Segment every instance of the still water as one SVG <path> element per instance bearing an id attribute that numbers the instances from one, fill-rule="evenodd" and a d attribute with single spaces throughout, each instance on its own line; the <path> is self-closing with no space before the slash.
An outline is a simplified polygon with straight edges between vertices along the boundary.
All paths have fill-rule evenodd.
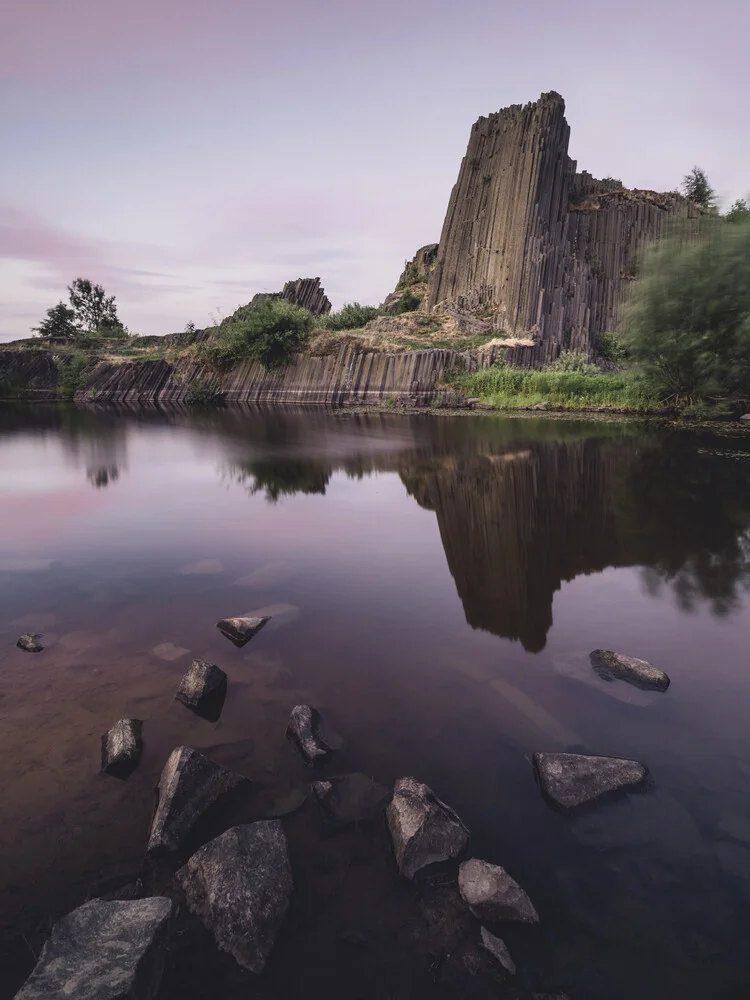
<path id="1" fill-rule="evenodd" d="M 412 773 L 455 808 L 472 832 L 472 854 L 505 866 L 528 891 L 542 917 L 540 929 L 505 936 L 528 987 L 565 987 L 573 1000 L 742 997 L 750 992 L 750 604 L 750 439 L 654 429 L 645 425 L 496 417 L 444 418 L 295 411 L 92 412 L 52 408 L 0 409 L 0 867 L 0 996 L 11 996 L 33 964 L 34 930 L 141 863 L 155 784 L 170 749 L 187 743 L 262 782 L 286 768 L 284 729 L 291 706 L 305 701 L 323 710 L 347 741 L 335 770 L 359 770 L 386 784 Z M 572 749 L 642 759 L 653 776 L 648 790 L 568 818 L 553 811 L 540 797 L 529 760 L 534 751 Z M 199 719 L 172 698 L 193 655 L 219 664 L 229 675 L 229 694 L 218 722 Z M 646 658 L 668 672 L 673 683 L 664 695 L 601 680 L 588 665 L 588 652 L 599 646 Z M 99 738 L 118 718 L 144 719 L 145 757 L 127 783 L 98 774 Z M 244 650 L 232 647 L 214 626 L 219 617 L 258 611 L 274 619 Z M 15 648 L 16 637 L 26 631 L 44 633 L 45 651 L 35 656 Z"/>

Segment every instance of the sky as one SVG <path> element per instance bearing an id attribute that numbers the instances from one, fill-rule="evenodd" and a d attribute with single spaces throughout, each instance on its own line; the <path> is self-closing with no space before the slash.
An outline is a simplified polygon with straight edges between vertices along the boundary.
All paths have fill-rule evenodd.
<path id="1" fill-rule="evenodd" d="M 595 176 L 617 176 L 626 186 L 672 191 L 695 163 L 703 167 L 724 205 L 750 193 L 750 4 L 745 0 L 630 0 L 626 3 L 548 0 L 369 0 L 127 0 L 19 0 L 4 6 L 0 22 L 0 342 L 25 336 L 77 276 L 100 282 L 116 298 L 121 319 L 133 333 L 164 334 L 224 317 L 259 291 L 279 290 L 287 279 L 318 275 L 336 308 L 349 301 L 381 303 L 418 247 L 437 240 L 473 121 L 510 104 L 527 103 L 550 89 L 562 93 L 571 130 L 570 155 Z"/>

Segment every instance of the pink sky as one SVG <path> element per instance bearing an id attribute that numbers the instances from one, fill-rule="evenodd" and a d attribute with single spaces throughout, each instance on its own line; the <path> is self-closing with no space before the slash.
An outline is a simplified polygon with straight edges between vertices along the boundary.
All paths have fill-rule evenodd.
<path id="1" fill-rule="evenodd" d="M 24 335 L 76 275 L 96 279 L 117 296 L 121 318 L 134 332 L 165 333 L 230 312 L 259 290 L 279 288 L 286 279 L 319 274 L 335 307 L 352 300 L 380 303 L 417 247 L 437 238 L 471 125 L 478 116 L 554 89 L 564 94 L 572 130 L 571 155 L 594 174 L 620 176 L 626 185 L 672 190 L 695 162 L 703 166 L 725 204 L 750 191 L 749 62 L 750 4 L 719 0 L 709 9 L 693 0 L 635 0 L 627 5 L 552 2 L 506 3 L 383 0 L 366 6 L 333 0 L 260 3 L 255 0 L 132 0 L 126 6 L 107 0 L 25 0 L 4 10 L 0 46 L 0 115 L 5 154 L 0 161 L 0 341 Z"/>

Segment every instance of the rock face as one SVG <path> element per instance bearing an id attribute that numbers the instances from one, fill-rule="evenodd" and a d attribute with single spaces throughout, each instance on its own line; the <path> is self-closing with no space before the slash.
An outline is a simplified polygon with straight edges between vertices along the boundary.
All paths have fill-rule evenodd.
<path id="1" fill-rule="evenodd" d="M 215 665 L 199 659 L 195 659 L 183 677 L 175 697 L 179 701 L 200 714 L 204 713 L 216 704 L 220 710 L 227 687 L 227 676 L 225 672 Z"/>
<path id="2" fill-rule="evenodd" d="M 341 739 L 334 734 L 323 733 L 323 719 L 317 710 L 307 705 L 299 705 L 294 707 L 291 713 L 287 728 L 287 735 L 295 744 L 302 755 L 308 763 L 320 762 L 341 744 Z"/>
<path id="3" fill-rule="evenodd" d="M 610 681 L 620 679 L 645 690 L 666 691 L 670 684 L 670 679 L 665 672 L 644 660 L 602 649 L 598 649 L 591 652 L 590 657 L 591 664 L 595 672 L 605 680 Z"/>
<path id="4" fill-rule="evenodd" d="M 31 976 L 16 996 L 16 1000 L 62 1000 L 154 1000 L 159 989 L 164 965 L 164 945 L 175 906 L 171 900 L 162 896 L 132 901 L 113 901 L 93 900 L 81 906 L 56 923 Z"/>
<path id="5" fill-rule="evenodd" d="M 503 941 L 490 933 L 485 927 L 482 927 L 480 933 L 480 943 L 483 948 L 496 959 L 501 966 L 512 975 L 516 974 L 516 967 L 511 957 L 507 947 Z"/>
<path id="6" fill-rule="evenodd" d="M 125 778 L 132 772 L 139 763 L 143 748 L 142 737 L 142 721 L 135 719 L 121 719 L 101 739 L 101 771 L 117 777 Z"/>
<path id="7" fill-rule="evenodd" d="M 340 828 L 368 821 L 374 818 L 383 811 L 390 797 L 390 790 L 378 784 L 366 775 L 354 773 L 334 777 L 312 783 L 313 792 L 329 825 L 335 828 Z"/>
<path id="8" fill-rule="evenodd" d="M 288 907 L 293 885 L 285 838 L 280 821 L 274 820 L 233 827 L 198 850 L 177 874 L 176 878 L 185 894 L 189 908 L 198 915 L 213 934 L 218 946 L 233 955 L 238 964 L 254 973 L 262 972 Z"/>
<path id="9" fill-rule="evenodd" d="M 535 923 L 539 921 L 537 912 L 527 894 L 503 868 L 478 859 L 470 859 L 460 865 L 458 881 L 459 889 L 462 897 L 471 910 L 479 919 L 487 921 L 508 921 L 524 923 Z"/>
<path id="10" fill-rule="evenodd" d="M 331 309 L 331 303 L 327 297 L 321 285 L 320 278 L 302 278 L 286 282 L 281 292 L 275 293 L 259 293 L 252 298 L 251 305 L 255 305 L 264 299 L 269 298 L 283 299 L 308 310 L 317 316 L 327 314 Z"/>
<path id="11" fill-rule="evenodd" d="M 433 243 L 420 248 L 411 261 L 407 261 L 403 271 L 399 278 L 395 291 L 387 296 L 383 303 L 382 309 L 387 313 L 397 312 L 403 293 L 408 290 L 413 295 L 423 301 L 427 292 L 429 280 L 436 266 L 438 251 L 438 244 Z"/>
<path id="12" fill-rule="evenodd" d="M 585 172 L 576 173 L 576 162 L 568 157 L 569 127 L 564 116 L 565 106 L 561 95 L 550 91 L 534 103 L 512 106 L 475 122 L 450 201 L 440 239 L 437 264 L 430 281 L 427 308 L 456 308 L 493 316 L 497 328 L 515 336 L 533 335 L 538 345 L 507 351 L 509 364 L 539 364 L 554 359 L 563 347 L 589 353 L 599 333 L 616 329 L 629 280 L 634 274 L 634 259 L 641 245 L 662 235 L 671 216 L 700 214 L 698 208 L 676 194 L 627 190 L 615 179 L 598 180 Z"/>
<path id="13" fill-rule="evenodd" d="M 37 652 L 42 651 L 44 647 L 41 641 L 42 634 L 37 633 L 35 634 L 25 634 L 20 636 L 17 641 L 17 646 L 25 651 L 32 652 Z"/>
<path id="14" fill-rule="evenodd" d="M 248 779 L 215 763 L 193 748 L 182 746 L 172 752 L 162 772 L 157 790 L 158 800 L 152 823 L 147 849 L 148 853 L 176 850 L 187 836 L 197 819 L 224 794 L 245 785 L 249 788 L 251 783 Z"/>
<path id="15" fill-rule="evenodd" d="M 647 768 L 638 761 L 618 758 L 567 753 L 534 753 L 534 764 L 543 792 L 556 803 L 566 809 L 574 808 L 612 792 L 634 787 L 642 783 L 647 775 Z"/>
<path id="16" fill-rule="evenodd" d="M 468 840 L 468 831 L 455 812 L 437 797 L 429 787 L 412 777 L 404 777 L 395 782 L 393 798 L 386 811 L 388 825 L 400 874 L 412 880 L 418 870 L 430 864 L 456 857 L 464 850 Z"/>
<path id="17" fill-rule="evenodd" d="M 270 619 L 269 617 L 235 617 L 223 619 L 217 623 L 217 627 L 236 645 L 240 647 L 250 641 Z"/>

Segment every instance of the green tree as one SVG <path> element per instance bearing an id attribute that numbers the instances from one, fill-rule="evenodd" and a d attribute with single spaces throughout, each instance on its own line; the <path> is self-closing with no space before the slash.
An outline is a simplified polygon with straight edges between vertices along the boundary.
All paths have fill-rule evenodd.
<path id="1" fill-rule="evenodd" d="M 31 328 L 40 338 L 50 341 L 72 341 L 79 331 L 76 322 L 76 313 L 61 300 L 57 305 L 47 310 L 45 318 L 41 320 L 39 326 Z"/>
<path id="2" fill-rule="evenodd" d="M 747 199 L 737 199 L 726 214 L 726 219 L 731 222 L 746 221 L 750 221 L 750 207 L 748 206 Z"/>
<path id="3" fill-rule="evenodd" d="M 649 386 L 662 400 L 680 405 L 733 405 L 750 397 L 750 225 L 731 225 L 721 218 L 704 219 L 699 237 L 690 239 L 676 235 L 651 246 L 644 257 L 642 275 L 635 286 L 622 331 L 633 358 L 641 366 Z"/>
<path id="4" fill-rule="evenodd" d="M 716 205 L 716 193 L 709 183 L 706 173 L 699 166 L 695 166 L 683 179 L 682 188 L 685 197 L 709 211 L 713 210 Z"/>
<path id="5" fill-rule="evenodd" d="M 110 336 L 122 336 L 125 330 L 118 318 L 114 296 L 107 296 L 102 286 L 82 278 L 76 278 L 68 288 L 70 303 L 75 314 L 77 324 L 83 332 L 91 335 Z"/>

